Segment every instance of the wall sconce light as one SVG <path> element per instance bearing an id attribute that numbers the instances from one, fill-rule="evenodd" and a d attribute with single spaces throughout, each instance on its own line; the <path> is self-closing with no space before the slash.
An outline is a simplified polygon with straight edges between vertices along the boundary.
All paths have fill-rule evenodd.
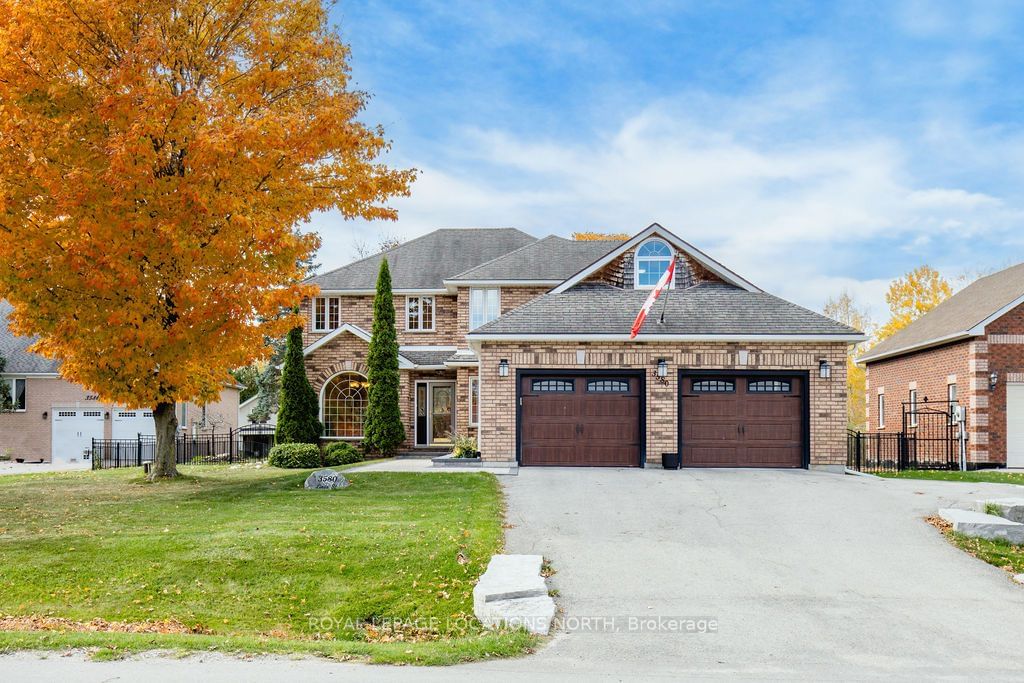
<path id="1" fill-rule="evenodd" d="M 106 412 L 104 415 L 104 419 L 106 420 L 110 420 L 111 416 L 110 412 Z"/>
<path id="2" fill-rule="evenodd" d="M 509 364 L 507 359 L 500 359 L 498 367 L 498 373 L 500 377 L 507 377 L 509 373 Z"/>
<path id="3" fill-rule="evenodd" d="M 998 381 L 998 372 L 992 371 L 989 377 L 989 386 L 990 390 L 994 390 L 996 388 Z"/>
<path id="4" fill-rule="evenodd" d="M 657 375 L 659 378 L 663 378 L 667 376 L 668 372 L 668 367 L 666 359 L 662 358 L 657 360 Z"/>
<path id="5" fill-rule="evenodd" d="M 47 420 L 48 418 L 48 412 L 46 411 L 45 410 L 42 414 L 42 418 L 43 420 Z"/>
<path id="6" fill-rule="evenodd" d="M 823 379 L 830 379 L 831 375 L 831 366 L 826 358 L 819 361 L 819 376 Z"/>

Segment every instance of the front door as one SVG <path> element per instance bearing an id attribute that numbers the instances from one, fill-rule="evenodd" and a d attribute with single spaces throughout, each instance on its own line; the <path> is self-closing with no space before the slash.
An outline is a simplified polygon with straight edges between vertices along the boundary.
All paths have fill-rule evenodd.
<path id="1" fill-rule="evenodd" d="M 416 383 L 416 425 L 416 445 L 421 447 L 451 445 L 452 435 L 455 430 L 455 382 L 422 381 Z"/>

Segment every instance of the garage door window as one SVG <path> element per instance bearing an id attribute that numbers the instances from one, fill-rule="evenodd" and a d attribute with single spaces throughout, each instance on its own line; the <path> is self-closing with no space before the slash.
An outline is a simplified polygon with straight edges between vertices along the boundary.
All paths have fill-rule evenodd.
<path id="1" fill-rule="evenodd" d="M 596 379 L 587 381 L 587 392 L 596 393 L 629 393 L 629 384 L 627 380 L 619 379 Z"/>
<path id="2" fill-rule="evenodd" d="M 692 382 L 692 390 L 696 393 L 730 393 L 735 391 L 735 383 L 730 380 L 700 380 Z"/>
<path id="3" fill-rule="evenodd" d="M 574 391 L 573 381 L 566 379 L 533 379 L 531 385 L 532 392 L 549 392 L 570 393 Z"/>
<path id="4" fill-rule="evenodd" d="M 753 380 L 748 383 L 748 391 L 752 393 L 789 393 L 791 390 L 791 383 L 786 380 L 776 380 Z"/>

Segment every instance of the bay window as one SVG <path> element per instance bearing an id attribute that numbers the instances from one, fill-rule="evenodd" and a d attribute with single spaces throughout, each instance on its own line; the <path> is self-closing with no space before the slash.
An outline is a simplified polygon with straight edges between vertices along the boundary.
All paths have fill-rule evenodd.
<path id="1" fill-rule="evenodd" d="M 469 329 L 473 330 L 500 317 L 500 290 L 496 288 L 471 288 L 469 304 L 470 309 L 469 322 Z"/>

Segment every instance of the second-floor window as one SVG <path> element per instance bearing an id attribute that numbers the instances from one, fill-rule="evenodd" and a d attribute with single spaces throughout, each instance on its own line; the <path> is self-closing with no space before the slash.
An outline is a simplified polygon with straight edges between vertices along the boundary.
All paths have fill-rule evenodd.
<path id="1" fill-rule="evenodd" d="M 469 329 L 473 330 L 500 317 L 500 290 L 496 288 L 485 289 L 481 288 L 471 288 L 469 304 L 470 311 L 469 320 Z"/>
<path id="2" fill-rule="evenodd" d="M 330 331 L 340 327 L 340 297 L 315 297 L 314 302 L 313 331 Z"/>
<path id="3" fill-rule="evenodd" d="M 434 330 L 434 297 L 430 296 L 411 296 L 406 298 L 406 329 L 410 331 L 430 331 Z"/>

